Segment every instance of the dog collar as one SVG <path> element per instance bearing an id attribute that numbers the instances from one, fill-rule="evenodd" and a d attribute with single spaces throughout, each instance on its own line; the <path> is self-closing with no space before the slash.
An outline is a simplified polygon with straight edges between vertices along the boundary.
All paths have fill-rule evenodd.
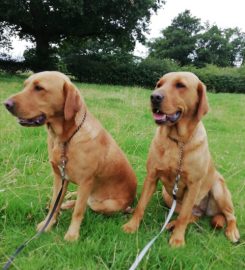
<path id="1" fill-rule="evenodd" d="M 61 167 L 65 167 L 65 165 L 67 162 L 67 158 L 66 154 L 67 150 L 67 147 L 69 143 L 74 136 L 80 129 L 84 123 L 87 115 L 87 111 L 86 110 L 84 114 L 81 122 L 78 126 L 74 132 L 70 137 L 69 139 L 62 143 L 61 162 L 60 160 Z M 61 175 L 63 174 L 61 171 Z"/>
<path id="2" fill-rule="evenodd" d="M 84 114 L 81 122 L 76 129 L 69 139 L 65 142 L 64 143 L 64 144 L 68 144 L 74 136 L 79 130 L 81 128 L 85 121 L 87 115 L 87 111 L 86 110 Z"/>

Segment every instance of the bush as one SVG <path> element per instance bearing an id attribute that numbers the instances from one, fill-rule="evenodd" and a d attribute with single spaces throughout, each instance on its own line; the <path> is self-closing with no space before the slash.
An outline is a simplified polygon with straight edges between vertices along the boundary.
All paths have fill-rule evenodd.
<path id="1" fill-rule="evenodd" d="M 190 66 L 191 67 L 184 67 L 182 70 L 190 71 L 194 73 L 204 82 L 207 87 L 208 91 L 217 92 L 241 93 L 245 93 L 245 67 L 237 68 L 233 68 L 229 67 L 225 68 L 218 68 L 217 66 L 209 65 L 204 68 L 200 68 L 200 69 Z"/>
<path id="2" fill-rule="evenodd" d="M 9 59 L 0 59 L 0 70 L 2 70 L 8 73 L 14 74 L 15 73 L 20 72 L 24 72 L 28 70 L 29 68 L 26 62 L 24 61 L 20 61 Z"/>
<path id="3" fill-rule="evenodd" d="M 216 92 L 245 93 L 245 67 L 237 68 L 220 68 L 216 66 L 210 65 L 203 68 L 197 68 L 193 66 L 180 67 L 177 63 L 168 59 L 163 60 L 152 58 L 142 59 L 131 56 L 127 54 L 128 55 L 72 55 L 65 59 L 64 61 L 66 65 L 68 72 L 75 76 L 79 80 L 84 82 L 123 85 L 136 85 L 144 87 L 153 88 L 160 77 L 164 74 L 173 71 L 189 71 L 194 73 L 206 84 L 208 91 Z"/>
<path id="4" fill-rule="evenodd" d="M 25 62 L 31 69 L 33 72 L 43 71 L 42 67 L 40 70 L 40 66 L 44 66 L 46 70 L 56 70 L 58 66 L 59 57 L 55 54 L 56 50 L 57 49 L 53 48 L 49 49 L 49 52 L 48 57 L 44 58 L 44 59 L 37 56 L 36 49 L 37 48 L 30 48 L 26 50 L 25 50 L 24 54 Z M 41 65 L 39 64 L 42 63 Z"/>
<path id="5" fill-rule="evenodd" d="M 152 58 L 147 58 L 139 63 L 137 67 L 136 73 L 135 84 L 142 86 L 149 87 L 151 88 L 155 86 L 160 77 L 161 77 L 166 73 L 174 71 L 178 71 L 180 67 L 173 61 L 172 61 L 168 59 L 161 60 Z"/>
<path id="6" fill-rule="evenodd" d="M 136 85 L 150 88 L 154 87 L 157 80 L 165 73 L 178 69 L 178 65 L 169 60 L 165 60 L 161 61 L 156 59 L 150 59 L 144 60 L 127 54 L 119 56 L 115 55 L 73 55 L 66 58 L 65 61 L 67 68 L 68 72 L 77 77 L 80 81 L 94 83 L 101 83 L 123 85 Z"/>
<path id="7" fill-rule="evenodd" d="M 80 81 L 90 83 L 124 85 L 134 86 L 135 85 L 152 89 L 160 77 L 166 73 L 174 71 L 189 71 L 194 73 L 206 84 L 208 91 L 217 92 L 245 93 L 245 66 L 238 68 L 233 68 L 229 67 L 225 68 L 220 68 L 213 65 L 208 65 L 203 68 L 199 68 L 192 66 L 181 67 L 174 61 L 167 59 L 162 60 L 149 57 L 145 59 L 138 58 L 127 53 L 123 54 L 116 54 L 112 55 L 104 54 L 82 55 L 74 54 L 59 59 L 56 55 L 50 62 L 49 65 L 56 65 L 58 69 L 62 72 L 70 74 L 74 76 Z M 35 63 L 31 61 L 34 59 L 34 50 L 30 50 L 25 53 L 26 61 L 24 62 L 19 62 L 14 60 L 0 59 L 0 69 L 10 73 L 14 73 L 18 71 L 22 72 L 34 67 Z"/>

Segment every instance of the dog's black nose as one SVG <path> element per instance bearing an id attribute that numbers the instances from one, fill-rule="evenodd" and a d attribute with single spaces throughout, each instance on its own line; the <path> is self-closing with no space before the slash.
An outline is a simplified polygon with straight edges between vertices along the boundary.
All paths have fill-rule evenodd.
<path id="1" fill-rule="evenodd" d="M 158 104 L 161 103 L 162 99 L 163 101 L 164 96 L 158 93 L 154 93 L 156 94 L 152 94 L 150 98 L 151 98 L 151 102 L 154 104 Z"/>
<path id="2" fill-rule="evenodd" d="M 4 102 L 4 104 L 7 110 L 13 113 L 14 109 L 14 101 L 12 99 L 8 99 L 8 100 Z"/>

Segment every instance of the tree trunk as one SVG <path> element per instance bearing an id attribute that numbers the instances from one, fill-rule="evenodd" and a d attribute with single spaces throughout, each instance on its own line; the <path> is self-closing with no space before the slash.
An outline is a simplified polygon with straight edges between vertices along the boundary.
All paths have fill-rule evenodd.
<path id="1" fill-rule="evenodd" d="M 52 59 L 52 50 L 50 47 L 48 38 L 44 36 L 38 35 L 39 36 L 35 36 L 36 46 L 36 53 L 34 61 L 33 60 L 33 65 L 32 69 L 36 72 L 47 70 L 51 70 L 55 69 L 54 56 Z"/>

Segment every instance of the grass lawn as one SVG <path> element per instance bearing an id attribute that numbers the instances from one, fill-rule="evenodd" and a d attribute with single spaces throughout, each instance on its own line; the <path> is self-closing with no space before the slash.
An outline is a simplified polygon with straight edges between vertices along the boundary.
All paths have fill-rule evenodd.
<path id="1" fill-rule="evenodd" d="M 209 224 L 209 218 L 204 218 L 197 224 L 190 225 L 187 230 L 186 237 L 186 247 L 178 249 L 170 248 L 168 244 L 169 233 L 165 232 L 158 240 L 137 269 L 209 269 L 234 269 L 238 270 L 245 269 L 245 158 L 245 95 L 231 94 L 213 94 L 209 93 L 209 101 L 211 108 L 210 112 L 204 119 L 209 138 L 210 149 L 217 167 L 226 179 L 227 184 L 232 193 L 239 228 L 241 236 L 241 242 L 236 245 L 231 244 L 226 238 L 223 231 L 214 231 Z M 80 232 L 80 239 L 75 243 L 68 243 L 63 240 L 64 235 L 69 225 L 71 217 L 71 210 L 62 213 L 57 224 L 50 233 L 44 234 L 23 250 L 15 260 L 13 269 L 35 270 L 40 269 L 79 270 L 128 269 L 133 262 L 136 255 L 153 236 L 159 231 L 168 211 L 163 203 L 161 195 L 161 185 L 159 187 L 145 213 L 144 219 L 137 233 L 130 235 L 124 233 L 120 227 L 131 217 L 120 213 L 112 217 L 106 217 L 87 210 Z M 24 128 L 17 124 L 15 119 L 4 108 L 0 106 L 0 259 L 0 268 L 19 244 L 34 235 L 36 224 L 45 218 L 47 203 L 51 196 L 52 182 L 51 170 L 48 160 L 45 128 Z M 116 140 L 127 155 L 138 177 L 138 198 L 141 191 L 143 182 L 146 172 L 145 165 L 149 146 L 155 130 L 155 126 L 149 108 L 149 90 L 139 88 L 115 86 L 84 84 L 76 83 L 81 91 L 91 112 L 99 119 Z M 1 103 L 10 95 L 20 90 L 24 77 L 0 75 L 0 99 Z M 71 184 L 69 189 L 74 190 L 75 186 Z"/>

